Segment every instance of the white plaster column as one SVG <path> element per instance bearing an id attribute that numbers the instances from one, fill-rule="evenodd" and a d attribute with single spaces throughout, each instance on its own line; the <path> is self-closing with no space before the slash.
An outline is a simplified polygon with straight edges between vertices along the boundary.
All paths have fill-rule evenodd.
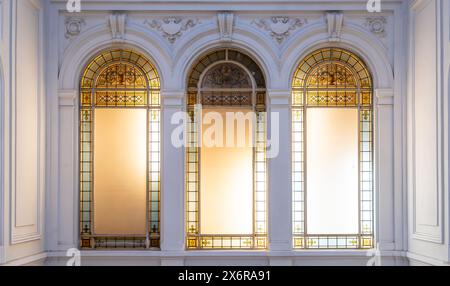
<path id="1" fill-rule="evenodd" d="M 376 207 L 375 211 L 376 217 L 376 221 L 375 226 L 379 229 L 375 229 L 376 239 L 381 250 L 395 250 L 395 223 L 394 201 L 395 197 L 394 190 L 394 160 L 395 156 L 394 151 L 394 112 L 393 114 L 394 92 L 392 89 L 375 89 L 375 95 L 376 99 L 375 106 L 375 135 L 375 189 L 375 199 Z"/>
<path id="2" fill-rule="evenodd" d="M 290 102 L 291 94 L 290 90 L 270 90 L 268 93 L 269 104 L 268 113 L 268 140 L 271 140 L 272 144 L 278 144 L 278 152 L 277 156 L 268 159 L 268 208 L 270 265 L 291 265 L 293 261 L 281 257 L 292 251 L 292 199 L 291 166 L 291 125 Z M 274 121 L 278 116 L 278 124 L 272 124 Z"/>
<path id="3" fill-rule="evenodd" d="M 183 265 L 183 258 L 181 257 L 184 251 L 184 153 L 184 149 L 175 147 L 171 141 L 172 132 L 178 125 L 171 125 L 172 116 L 176 113 L 183 110 L 185 92 L 181 90 L 164 90 L 161 92 L 162 106 L 162 132 L 161 175 L 161 249 L 162 253 L 161 260 L 161 265 Z"/>
<path id="4" fill-rule="evenodd" d="M 78 246 L 79 233 L 78 228 L 79 193 L 78 188 L 78 125 L 78 90 L 58 90 L 58 126 L 55 131 L 58 139 L 57 150 L 52 150 L 59 160 L 57 160 L 56 173 L 58 178 L 57 185 L 57 192 L 56 197 L 58 208 L 54 210 L 47 210 L 57 217 L 56 222 L 56 241 L 58 250 L 66 250 L 70 248 Z"/>

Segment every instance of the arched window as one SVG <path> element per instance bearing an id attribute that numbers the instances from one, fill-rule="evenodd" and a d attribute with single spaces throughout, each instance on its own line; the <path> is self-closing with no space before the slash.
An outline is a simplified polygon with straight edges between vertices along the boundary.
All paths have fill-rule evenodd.
<path id="1" fill-rule="evenodd" d="M 371 77 L 365 64 L 356 56 L 350 52 L 337 48 L 324 48 L 316 51 L 307 56 L 299 65 L 293 78 L 292 111 L 293 227 L 293 240 L 294 248 L 323 249 L 373 248 L 374 211 L 373 207 L 373 126 L 372 89 Z"/>
<path id="2" fill-rule="evenodd" d="M 265 83 L 263 75 L 257 64 L 249 57 L 237 51 L 228 49 L 213 52 L 199 60 L 191 72 L 188 81 L 187 108 L 189 115 L 186 152 L 186 230 L 187 236 L 186 245 L 187 249 L 263 249 L 267 247 L 266 164 L 266 140 Z"/>
<path id="3" fill-rule="evenodd" d="M 90 61 L 83 73 L 80 83 L 80 158 L 80 231 L 82 248 L 159 248 L 160 234 L 160 83 L 159 77 L 153 65 L 141 54 L 126 50 L 111 50 L 100 54 Z"/>

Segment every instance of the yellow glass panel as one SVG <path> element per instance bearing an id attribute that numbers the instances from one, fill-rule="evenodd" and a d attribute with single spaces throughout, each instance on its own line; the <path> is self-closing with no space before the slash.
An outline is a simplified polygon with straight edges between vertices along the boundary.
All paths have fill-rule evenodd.
<path id="1" fill-rule="evenodd" d="M 95 116 L 94 137 L 95 135 L 94 152 L 94 229 L 95 234 L 136 235 L 145 235 L 146 231 L 146 127 L 147 111 L 135 109 L 96 109 Z"/>
<path id="2" fill-rule="evenodd" d="M 203 124 L 202 133 L 203 144 L 201 150 L 200 169 L 201 179 L 200 188 L 201 204 L 200 208 L 201 234 L 253 234 L 253 170 L 252 123 L 246 120 L 245 129 L 242 134 L 236 126 L 233 131 L 229 131 L 234 137 L 246 141 L 240 146 L 227 147 L 225 141 L 228 126 L 224 126 L 222 133 L 218 132 L 212 136 L 213 120 L 210 124 Z M 204 117 L 211 118 L 218 116 L 225 122 L 227 112 L 239 112 L 248 113 L 248 109 L 224 108 L 220 109 L 203 109 L 203 122 L 207 121 Z M 206 141 L 210 138 L 215 138 L 217 144 L 213 145 Z M 218 136 L 223 138 L 222 146 Z"/>

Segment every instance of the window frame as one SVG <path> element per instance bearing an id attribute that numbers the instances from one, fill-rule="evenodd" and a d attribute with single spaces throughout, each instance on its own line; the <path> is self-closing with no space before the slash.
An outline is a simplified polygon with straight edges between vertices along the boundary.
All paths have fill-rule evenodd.
<path id="1" fill-rule="evenodd" d="M 80 79 L 79 124 L 79 200 L 80 204 L 79 217 L 80 248 L 85 249 L 146 249 L 157 250 L 160 246 L 160 184 L 161 128 L 160 79 L 157 70 L 145 56 L 135 51 L 123 49 L 114 49 L 101 52 L 92 58 L 86 66 Z M 94 229 L 94 159 L 94 139 L 95 109 L 143 109 L 147 110 L 146 129 L 146 162 L 146 232 L 145 236 L 108 234 L 95 234 Z M 124 87 L 117 88 L 117 82 L 115 87 L 97 88 L 98 79 L 107 68 L 120 66 L 121 65 L 129 66 L 138 71 L 145 81 L 144 85 L 139 87 L 127 87 L 126 82 Z M 98 101 L 98 92 L 104 92 L 105 101 Z M 137 97 L 135 92 L 143 92 L 144 98 Z M 136 81 L 136 73 L 131 75 Z M 133 95 L 128 95 L 129 91 Z M 153 168 L 156 164 L 157 168 Z"/>
<path id="2" fill-rule="evenodd" d="M 186 184 L 185 188 L 186 198 L 186 250 L 240 250 L 267 249 L 267 230 L 268 226 L 267 211 L 267 169 L 266 146 L 267 141 L 266 120 L 266 92 L 264 78 L 257 64 L 249 57 L 235 50 L 225 49 L 212 52 L 200 59 L 191 71 L 188 80 L 187 106 L 188 118 L 185 156 L 186 154 Z M 251 88 L 235 89 L 244 92 L 252 92 L 251 105 L 243 105 L 247 107 L 251 106 L 251 110 L 256 113 L 256 127 L 254 133 L 255 138 L 261 138 L 259 133 L 263 133 L 263 141 L 258 140 L 253 148 L 253 216 L 253 234 L 249 235 L 237 234 L 230 235 L 220 234 L 201 234 L 200 204 L 201 200 L 200 179 L 200 159 L 201 149 L 198 145 L 199 115 L 201 115 L 202 91 L 220 92 L 233 89 L 211 88 L 202 88 L 203 80 L 208 71 L 222 64 L 228 64 L 235 65 L 245 71 L 253 83 Z M 263 201 L 258 201 L 256 195 L 257 191 L 263 193 Z M 263 203 L 264 207 L 262 211 L 257 208 L 257 202 Z M 258 169 L 258 162 L 263 164 L 263 170 Z M 263 173 L 263 179 L 259 181 L 258 173 Z M 264 186 L 262 190 L 258 190 L 257 183 Z M 207 107 L 216 106 L 225 107 L 228 105 L 216 105 L 212 104 Z M 240 56 L 244 61 L 236 61 Z M 261 229 L 256 226 L 263 225 Z M 240 107 L 235 105 L 230 107 Z"/>
<path id="3" fill-rule="evenodd" d="M 293 249 L 369 249 L 374 247 L 374 225 L 375 221 L 374 206 L 374 119 L 372 77 L 365 63 L 353 53 L 341 48 L 329 47 L 316 50 L 308 55 L 301 61 L 296 70 L 292 82 L 292 105 L 291 118 L 292 148 L 291 152 L 292 164 L 292 217 Z M 306 116 L 308 108 L 358 108 L 358 156 L 359 160 L 358 169 L 358 233 L 352 234 L 309 234 L 307 226 L 307 173 L 306 156 L 307 152 L 306 123 Z M 337 79 L 333 76 L 336 88 L 330 88 L 327 80 L 327 86 L 323 87 L 319 84 L 313 88 L 307 87 L 312 73 L 327 65 L 342 65 L 351 72 L 356 86 L 351 88 L 346 87 L 347 77 L 343 88 L 338 88 Z M 316 101 L 310 96 L 309 92 L 316 92 Z M 354 98 L 347 96 L 347 91 L 354 93 Z M 363 176 L 369 175 L 369 181 L 362 180 Z M 337 94 L 344 91 L 344 96 Z M 319 92 L 327 92 L 322 96 Z M 358 65 L 358 70 L 354 68 Z"/>

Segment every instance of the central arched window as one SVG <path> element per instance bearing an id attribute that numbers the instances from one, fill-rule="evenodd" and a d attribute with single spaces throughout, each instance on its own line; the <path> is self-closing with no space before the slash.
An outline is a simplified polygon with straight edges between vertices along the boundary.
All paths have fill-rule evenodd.
<path id="1" fill-rule="evenodd" d="M 80 145 L 80 231 L 82 248 L 159 248 L 160 240 L 160 118 L 160 81 L 156 70 L 149 60 L 139 53 L 126 50 L 112 50 L 100 54 L 90 61 L 83 73 L 80 84 L 80 131 L 79 135 Z"/>
<path id="2" fill-rule="evenodd" d="M 374 221 L 373 202 L 373 132 L 372 81 L 366 65 L 356 56 L 350 52 L 337 48 L 325 48 L 312 53 L 302 60 L 295 73 L 293 81 L 292 108 L 292 136 L 293 220 L 294 248 L 334 249 L 347 248 L 373 248 L 373 225 Z"/>
<path id="3" fill-rule="evenodd" d="M 189 118 L 186 152 L 186 227 L 187 238 L 186 245 L 187 249 L 263 249 L 267 247 L 266 164 L 266 140 L 265 83 L 263 75 L 257 64 L 249 57 L 237 51 L 228 49 L 213 52 L 199 60 L 191 72 L 188 82 L 187 107 Z"/>

